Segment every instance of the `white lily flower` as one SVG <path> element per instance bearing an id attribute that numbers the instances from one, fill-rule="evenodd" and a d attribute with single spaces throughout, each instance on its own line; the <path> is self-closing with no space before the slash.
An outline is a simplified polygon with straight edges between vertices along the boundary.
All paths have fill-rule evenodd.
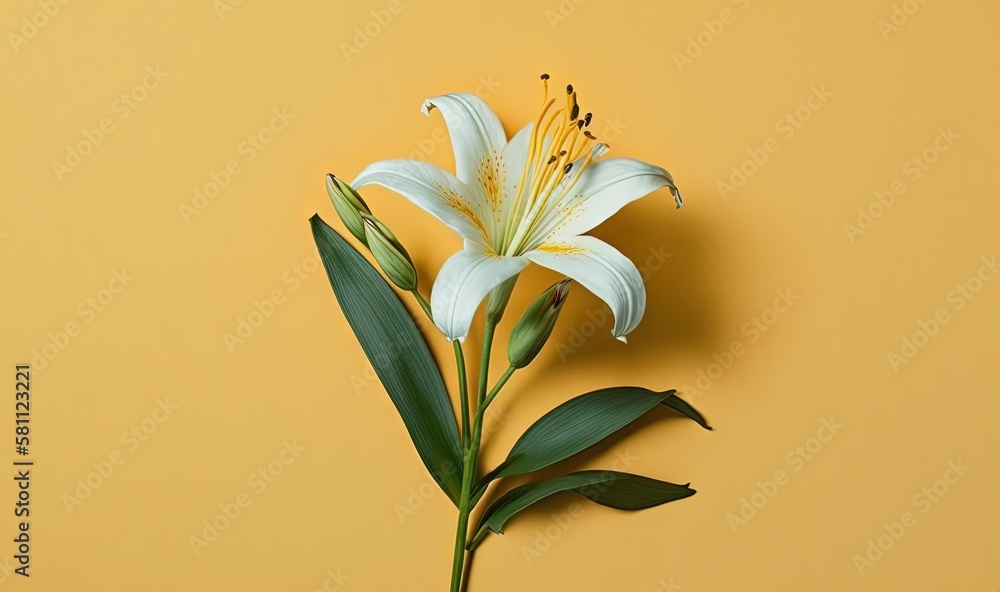
<path id="1" fill-rule="evenodd" d="M 492 289 L 534 262 L 570 277 L 608 303 L 614 314 L 613 336 L 623 341 L 643 317 L 646 300 L 644 284 L 635 265 L 615 248 L 596 238 L 584 235 L 631 202 L 663 186 L 670 188 L 678 208 L 683 204 L 670 174 L 663 168 L 628 158 L 599 159 L 609 149 L 588 130 L 592 114 L 581 117 L 574 90 L 567 86 L 566 106 L 552 110 L 555 100 L 548 97 L 547 75 L 542 76 L 545 95 L 540 115 L 508 141 L 499 119 L 484 102 L 472 94 L 449 94 L 425 100 L 421 111 L 426 115 L 436 107 L 446 120 L 456 159 L 456 175 L 423 161 L 399 159 L 374 163 L 361 172 L 351 185 L 356 189 L 369 184 L 381 185 L 405 196 L 463 237 L 465 248 L 451 257 L 441 269 L 432 289 L 431 307 L 435 323 L 449 340 L 465 339 L 478 306 Z"/>

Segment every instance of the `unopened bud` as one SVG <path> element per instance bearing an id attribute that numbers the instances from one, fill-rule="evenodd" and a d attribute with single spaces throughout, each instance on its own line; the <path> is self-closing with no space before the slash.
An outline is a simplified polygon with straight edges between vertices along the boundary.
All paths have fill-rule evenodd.
<path id="1" fill-rule="evenodd" d="M 506 308 L 519 275 L 519 273 L 501 283 L 490 291 L 487 296 L 486 317 L 496 323 L 500 321 Z"/>
<path id="2" fill-rule="evenodd" d="M 417 273 L 410 257 L 393 233 L 380 221 L 369 215 L 363 215 L 363 221 L 368 245 L 374 257 L 388 278 L 401 289 L 407 291 L 415 290 L 417 286 Z"/>
<path id="3" fill-rule="evenodd" d="M 347 184 L 331 174 L 326 174 L 326 181 L 327 190 L 337 213 L 347 228 L 358 240 L 367 245 L 365 226 L 362 216 L 364 214 L 370 215 L 371 211 L 357 192 Z"/>
<path id="4" fill-rule="evenodd" d="M 508 356 L 511 366 L 515 368 L 522 368 L 530 364 L 540 351 L 550 336 L 569 291 L 571 280 L 567 279 L 555 284 L 539 296 L 528 308 L 511 332 L 508 345 Z"/>

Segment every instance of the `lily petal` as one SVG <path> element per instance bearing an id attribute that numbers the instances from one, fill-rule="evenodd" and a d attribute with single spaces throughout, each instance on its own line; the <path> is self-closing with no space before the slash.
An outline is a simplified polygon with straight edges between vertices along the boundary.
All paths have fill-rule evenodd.
<path id="1" fill-rule="evenodd" d="M 468 187 L 448 172 L 434 165 L 414 160 L 400 159 L 376 162 L 365 168 L 351 185 L 355 190 L 370 184 L 380 185 L 400 194 L 437 218 L 468 241 L 481 245 L 489 244 L 488 226 L 483 213 L 478 207 L 479 200 L 474 197 L 476 191 Z"/>
<path id="2" fill-rule="evenodd" d="M 485 173 L 490 171 L 489 165 L 496 164 L 507 142 L 506 134 L 498 118 L 485 102 L 473 94 L 463 93 L 454 93 L 426 99 L 422 106 L 422 113 L 427 116 L 432 108 L 440 109 L 448 128 L 456 160 L 456 176 L 466 184 L 480 184 L 479 179 Z M 502 179 L 498 188 L 503 189 Z"/>
<path id="3" fill-rule="evenodd" d="M 431 307 L 435 323 L 450 341 L 456 339 L 463 342 L 467 335 L 476 311 L 490 290 L 521 271 L 530 263 L 524 257 L 502 257 L 472 245 L 468 245 L 447 260 L 441 269 L 434 283 L 431 296 Z"/>
<path id="4" fill-rule="evenodd" d="M 578 235 L 588 232 L 609 218 L 626 205 L 662 187 L 670 187 L 679 208 L 682 203 L 671 175 L 663 168 L 630 158 L 612 158 L 594 162 L 582 173 L 571 191 L 572 197 L 568 199 L 562 209 L 563 221 L 548 233 L 549 237 L 557 235 Z"/>
<path id="5" fill-rule="evenodd" d="M 625 336 L 637 326 L 643 315 L 646 302 L 645 288 L 639 272 L 634 264 L 618 250 L 599 239 L 589 236 L 563 237 L 544 243 L 536 249 L 527 253 L 526 257 L 542 266 L 550 268 L 575 280 L 607 303 L 615 314 L 615 324 L 611 334 L 616 338 L 625 342 Z"/>

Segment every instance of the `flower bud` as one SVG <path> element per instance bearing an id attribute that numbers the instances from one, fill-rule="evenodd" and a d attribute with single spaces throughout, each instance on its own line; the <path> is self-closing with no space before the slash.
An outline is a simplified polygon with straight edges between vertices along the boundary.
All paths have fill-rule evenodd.
<path id="1" fill-rule="evenodd" d="M 566 279 L 555 284 L 539 296 L 528 308 L 512 330 L 508 345 L 508 356 L 511 366 L 519 369 L 528 365 L 538 355 L 551 333 L 567 296 L 572 280 Z"/>
<path id="2" fill-rule="evenodd" d="M 520 274 L 516 274 L 491 290 L 487 295 L 486 315 L 488 319 L 495 323 L 499 323 L 502 317 L 511 296 L 514 287 Z"/>
<path id="3" fill-rule="evenodd" d="M 371 215 L 371 211 L 357 192 L 347 184 L 331 174 L 326 175 L 326 186 L 335 209 L 347 228 L 358 240 L 367 245 L 365 226 L 362 218 L 363 214 Z"/>
<path id="4" fill-rule="evenodd" d="M 366 241 L 374 257 L 390 280 L 401 289 L 407 291 L 415 290 L 417 286 L 417 273 L 410 257 L 392 232 L 382 222 L 365 213 L 362 217 L 366 236 Z"/>

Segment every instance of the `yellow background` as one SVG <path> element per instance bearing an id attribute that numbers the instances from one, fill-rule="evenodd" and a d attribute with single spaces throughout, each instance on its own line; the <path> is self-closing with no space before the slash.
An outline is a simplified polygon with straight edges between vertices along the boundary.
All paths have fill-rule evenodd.
<path id="1" fill-rule="evenodd" d="M 430 484 L 390 403 L 371 373 L 316 262 L 307 219 L 315 212 L 342 230 L 323 188 L 325 172 L 351 179 L 370 161 L 414 155 L 451 169 L 454 161 L 439 114 L 419 115 L 421 99 L 453 90 L 483 93 L 511 134 L 537 113 L 541 72 L 574 84 L 615 152 L 663 165 L 674 174 L 688 205 L 676 212 L 665 190 L 632 205 L 596 231 L 648 270 L 649 310 L 627 347 L 611 340 L 602 302 L 575 288 L 547 352 L 502 395 L 484 453 L 490 466 L 499 461 L 523 429 L 546 410 L 588 389 L 622 384 L 681 389 L 717 429 L 654 417 L 586 458 L 586 467 L 618 466 L 697 488 L 694 498 L 631 515 L 583 503 L 567 523 L 570 496 L 549 500 L 480 546 L 470 590 L 992 590 L 1000 586 L 997 329 L 1000 279 L 976 284 L 982 258 L 997 255 L 995 187 L 999 5 L 989 2 L 608 2 L 600 0 L 473 2 L 389 2 L 235 2 L 131 3 L 6 0 L 0 13 L 3 72 L 0 231 L 5 430 L 13 431 L 14 368 L 75 322 L 79 333 L 32 377 L 32 578 L 12 576 L 15 487 L 9 465 L 0 490 L 0 586 L 39 590 L 303 590 L 444 590 L 448 577 L 456 511 Z M 400 197 L 372 188 L 364 196 L 419 261 L 425 288 L 460 240 Z M 194 553 L 190 540 L 242 493 L 251 501 L 210 546 Z M 112 128 L 74 170 L 58 176 L 53 167 L 108 117 Z M 941 308 L 948 318 L 905 365 L 889 361 Z M 769 141 L 777 150 L 732 194 L 718 186 Z M 908 511 L 916 521 L 871 566 L 855 564 Z M 181 210 L 232 161 L 238 173 L 195 215 Z M 272 123 L 275 108 L 294 116 L 251 161 L 244 141 Z M 242 344 L 224 340 L 277 290 L 279 303 Z M 511 304 L 522 309 L 555 275 L 532 267 Z M 905 190 L 887 209 L 872 205 L 897 179 Z M 843 225 L 858 224 L 859 207 L 881 214 L 859 235 Z M 431 332 L 432 345 L 452 379 L 449 347 Z M 914 180 L 911 159 L 927 151 L 936 160 Z M 947 476 L 953 481 L 933 504 L 922 491 Z M 726 369 L 712 366 L 735 341 L 743 350 Z M 798 298 L 781 313 L 768 312 L 781 289 Z M 66 503 L 87 478 L 99 485 L 77 505 Z M 269 466 L 279 474 L 263 489 L 249 476 Z M 966 281 L 981 290 L 969 301 L 949 293 Z M 107 478 L 95 473 L 115 454 L 122 461 Z M 833 94 L 807 107 L 813 87 Z M 123 268 L 133 277 L 124 288 L 112 278 Z M 771 322 L 759 335 L 752 327 L 755 316 Z M 143 97 L 125 110 L 120 95 Z M 788 137 L 787 113 L 801 124 Z M 941 129 L 953 138 L 932 149 Z M 843 425 L 831 438 L 822 421 Z M 286 441 L 305 450 L 283 456 Z M 948 462 L 968 467 L 958 479 Z M 768 485 L 783 470 L 785 485 Z M 160 400 L 177 408 L 154 412 Z"/>

